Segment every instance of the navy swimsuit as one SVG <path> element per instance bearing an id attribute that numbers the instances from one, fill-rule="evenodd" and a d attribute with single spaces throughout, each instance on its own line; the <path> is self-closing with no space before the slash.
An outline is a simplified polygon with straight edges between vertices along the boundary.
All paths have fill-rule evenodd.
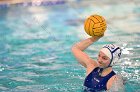
<path id="1" fill-rule="evenodd" d="M 105 76 L 101 76 L 100 77 L 99 72 L 104 69 L 97 67 L 94 69 L 93 70 L 85 79 L 84 85 L 85 89 L 84 87 L 84 92 L 94 92 L 103 91 L 107 90 L 106 85 L 108 80 L 114 75 L 116 74 L 114 73 L 116 72 L 112 71 L 107 75 Z"/>

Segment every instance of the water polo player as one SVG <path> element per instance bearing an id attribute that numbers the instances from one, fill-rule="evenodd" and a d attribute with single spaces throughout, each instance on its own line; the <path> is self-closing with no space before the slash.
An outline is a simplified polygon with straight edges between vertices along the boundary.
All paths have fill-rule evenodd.
<path id="1" fill-rule="evenodd" d="M 119 80 L 119 78 L 115 72 L 114 72 L 112 67 L 116 61 L 120 58 L 121 54 L 121 50 L 120 47 L 116 46 L 117 45 L 110 44 L 103 46 L 103 47 L 99 52 L 97 61 L 94 60 L 87 55 L 84 51 L 84 50 L 92 44 L 100 39 L 102 37 L 98 37 L 94 36 L 77 43 L 72 47 L 72 52 L 80 64 L 84 66 L 86 69 L 86 77 L 84 83 L 84 92 L 94 92 L 103 91 L 107 91 L 111 89 L 112 89 L 113 85 L 117 84 L 115 82 Z M 120 82 L 119 84 L 117 83 L 118 84 L 114 87 L 119 87 L 115 89 L 119 90 L 117 89 L 124 83 Z M 112 92 L 119 92 L 117 91 L 109 91 Z"/>

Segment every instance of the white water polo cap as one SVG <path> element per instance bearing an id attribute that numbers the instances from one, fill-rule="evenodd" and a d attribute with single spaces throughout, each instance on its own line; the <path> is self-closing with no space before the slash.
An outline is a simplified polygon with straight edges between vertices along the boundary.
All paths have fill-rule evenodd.
<path id="1" fill-rule="evenodd" d="M 122 51 L 120 47 L 112 44 L 110 44 L 103 46 L 103 48 L 99 51 L 101 51 L 107 56 L 110 58 L 110 65 L 109 63 L 108 67 L 113 65 L 120 59 Z"/>

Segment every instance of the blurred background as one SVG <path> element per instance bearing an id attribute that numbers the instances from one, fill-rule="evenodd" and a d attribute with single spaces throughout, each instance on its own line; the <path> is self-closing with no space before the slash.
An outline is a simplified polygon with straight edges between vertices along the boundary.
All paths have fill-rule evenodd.
<path id="1" fill-rule="evenodd" d="M 0 0 L 0 92 L 81 92 L 83 87 L 83 83 L 85 76 L 85 69 L 79 64 L 77 62 L 70 50 L 73 44 L 89 37 L 84 30 L 84 20 L 89 16 L 93 14 L 97 14 L 102 15 L 106 19 L 108 28 L 106 30 L 104 38 L 90 46 L 85 52 L 89 54 L 90 57 L 96 60 L 99 50 L 103 45 L 111 43 L 117 44 L 123 48 L 123 54 L 120 62 L 118 62 L 114 68 L 115 72 L 122 75 L 126 81 L 125 88 L 126 92 L 140 92 L 140 53 L 140 4 L 140 0 L 123 0 L 119 1 L 115 0 Z"/>

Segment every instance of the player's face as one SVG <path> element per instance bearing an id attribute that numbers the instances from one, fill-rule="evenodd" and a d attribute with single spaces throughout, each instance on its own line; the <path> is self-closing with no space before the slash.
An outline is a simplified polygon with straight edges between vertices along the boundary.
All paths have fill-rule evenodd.
<path id="1" fill-rule="evenodd" d="M 98 59 L 97 59 L 99 67 L 103 68 L 108 66 L 110 62 L 110 58 L 107 56 L 101 51 L 100 50 L 98 57 Z"/>

